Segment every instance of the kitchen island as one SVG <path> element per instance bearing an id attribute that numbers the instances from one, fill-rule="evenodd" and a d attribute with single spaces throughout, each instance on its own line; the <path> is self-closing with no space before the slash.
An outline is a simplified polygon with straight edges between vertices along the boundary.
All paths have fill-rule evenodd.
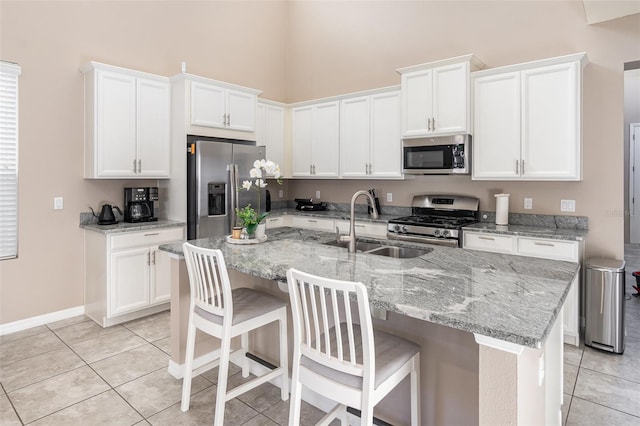
<path id="1" fill-rule="evenodd" d="M 252 245 L 234 245 L 226 243 L 224 238 L 195 240 L 194 245 L 221 249 L 229 269 L 261 279 L 271 284 L 271 291 L 278 292 L 275 282 L 286 283 L 286 271 L 292 267 L 314 274 L 345 280 L 361 281 L 367 286 L 371 304 L 380 319 L 374 324 L 418 341 L 423 348 L 423 417 L 427 423 L 450 423 L 460 421 L 483 424 L 512 423 L 560 424 L 562 395 L 562 322 L 558 321 L 566 295 L 579 270 L 579 264 L 435 246 L 393 242 L 388 244 L 426 248 L 428 252 L 416 258 L 399 259 L 366 253 L 349 254 L 346 249 L 325 244 L 334 238 L 333 234 L 290 228 L 268 230 L 268 242 Z M 174 375 L 179 376 L 184 359 L 184 343 L 188 305 L 188 281 L 180 244 L 167 244 L 159 248 L 172 255 L 172 362 Z M 445 381 L 450 379 L 428 359 L 433 352 L 429 346 L 446 345 L 460 342 L 460 358 L 469 365 L 455 364 L 451 371 L 453 381 L 458 373 L 467 379 L 466 387 L 475 385 L 477 393 L 471 392 L 472 404 L 462 398 L 457 402 L 455 394 L 443 397 L 434 393 L 447 393 L 447 387 L 432 381 L 435 374 Z M 391 413 L 386 417 L 381 403 L 382 417 L 402 423 L 404 416 Z M 449 413 L 456 410 L 470 410 L 471 417 L 458 418 Z M 425 345 L 420 336 L 438 335 L 437 341 Z"/>

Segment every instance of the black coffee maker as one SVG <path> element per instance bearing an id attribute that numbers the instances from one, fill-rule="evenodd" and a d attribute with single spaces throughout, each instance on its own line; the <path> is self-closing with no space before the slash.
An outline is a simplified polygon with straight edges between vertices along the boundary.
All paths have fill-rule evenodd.
<path id="1" fill-rule="evenodd" d="M 129 223 L 142 222 L 149 222 L 159 220 L 154 215 L 154 202 L 158 201 L 158 187 L 138 187 L 136 188 L 124 188 L 124 221 Z"/>

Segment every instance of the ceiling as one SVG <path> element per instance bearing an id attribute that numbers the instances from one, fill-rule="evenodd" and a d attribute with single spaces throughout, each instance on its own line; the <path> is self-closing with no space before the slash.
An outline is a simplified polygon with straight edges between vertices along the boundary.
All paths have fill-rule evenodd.
<path id="1" fill-rule="evenodd" d="M 588 24 L 593 24 L 635 14 L 640 13 L 640 0 L 583 0 L 585 12 Z"/>

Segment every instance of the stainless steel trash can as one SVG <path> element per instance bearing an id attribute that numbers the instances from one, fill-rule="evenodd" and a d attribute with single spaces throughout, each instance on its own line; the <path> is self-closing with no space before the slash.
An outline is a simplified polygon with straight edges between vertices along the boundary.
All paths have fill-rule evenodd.
<path id="1" fill-rule="evenodd" d="M 625 292 L 625 262 L 620 260 L 601 258 L 592 258 L 587 261 L 585 271 L 585 345 L 602 350 L 620 354 L 624 353 L 625 341 L 624 314 Z"/>

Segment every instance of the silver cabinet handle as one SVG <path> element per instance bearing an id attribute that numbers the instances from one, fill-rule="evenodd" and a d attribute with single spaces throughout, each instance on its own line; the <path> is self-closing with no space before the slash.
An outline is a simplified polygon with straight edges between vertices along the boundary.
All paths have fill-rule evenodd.
<path id="1" fill-rule="evenodd" d="M 551 243 L 538 242 L 534 242 L 534 245 L 542 246 L 555 247 L 555 244 Z"/>
<path id="2" fill-rule="evenodd" d="M 519 160 L 516 160 L 516 164 L 515 171 L 516 175 L 519 175 Z"/>
<path id="3" fill-rule="evenodd" d="M 155 265 L 156 263 L 156 251 L 154 251 L 156 250 L 152 251 L 152 264 Z"/>
<path id="4" fill-rule="evenodd" d="M 158 233 L 148 233 L 143 235 L 146 237 L 149 236 L 155 236 L 160 234 Z"/>
<path id="5" fill-rule="evenodd" d="M 521 164 L 522 162 L 521 167 L 522 175 L 526 174 L 525 173 L 525 164 L 524 160 L 521 160 Z"/>
<path id="6" fill-rule="evenodd" d="M 142 172 L 141 163 L 141 159 L 139 159 L 138 162 L 138 173 L 141 173 Z"/>
<path id="7" fill-rule="evenodd" d="M 150 265 L 150 252 L 147 252 L 147 265 Z"/>
<path id="8" fill-rule="evenodd" d="M 427 127 L 430 132 L 431 129 L 431 118 L 428 118 L 427 123 Z"/>
<path id="9" fill-rule="evenodd" d="M 136 163 L 136 159 L 133 159 L 133 173 L 137 173 Z"/>
<path id="10" fill-rule="evenodd" d="M 495 241 L 495 238 L 491 237 L 480 236 L 477 238 L 485 240 Z"/>
<path id="11" fill-rule="evenodd" d="M 435 118 L 432 118 L 432 130 L 435 131 L 435 126 L 436 128 L 435 123 Z"/>
<path id="12" fill-rule="evenodd" d="M 311 223 L 317 223 L 317 220 L 308 219 L 308 222 Z"/>
<path id="13" fill-rule="evenodd" d="M 230 114 L 227 114 L 227 126 L 230 126 Z"/>

